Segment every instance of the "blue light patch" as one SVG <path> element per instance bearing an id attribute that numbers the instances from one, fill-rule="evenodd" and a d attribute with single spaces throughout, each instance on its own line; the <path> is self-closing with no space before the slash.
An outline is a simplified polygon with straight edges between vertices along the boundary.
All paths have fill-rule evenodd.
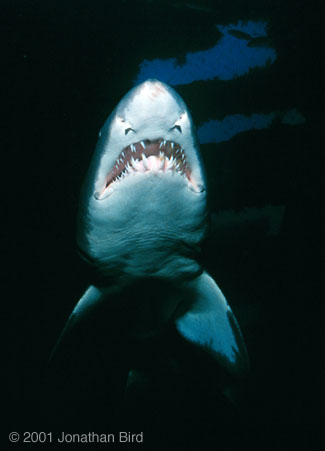
<path id="1" fill-rule="evenodd" d="M 263 67 L 268 63 L 273 64 L 277 57 L 276 50 L 272 48 L 260 46 L 246 46 L 252 41 L 257 38 L 267 37 L 266 28 L 266 23 L 261 21 L 257 22 L 249 21 L 244 23 L 240 21 L 236 24 L 230 24 L 225 26 L 217 25 L 217 27 L 222 34 L 221 38 L 215 46 L 209 49 L 196 52 L 189 52 L 186 56 L 185 63 L 181 65 L 177 64 L 176 58 L 147 60 L 143 60 L 140 64 L 139 72 L 134 84 L 137 84 L 144 81 L 148 78 L 156 78 L 171 85 L 182 85 L 201 80 L 211 80 L 217 78 L 221 80 L 229 80 L 244 75 L 252 68 L 259 67 Z M 238 37 L 234 31 L 242 32 L 247 35 L 247 40 L 242 37 Z"/>
<path id="2" fill-rule="evenodd" d="M 259 130 L 267 128 L 272 122 L 277 115 L 277 114 L 273 112 L 268 114 L 254 114 L 250 116 L 246 116 L 238 114 L 226 116 L 222 121 L 212 120 L 206 122 L 197 128 L 200 144 L 217 143 L 230 140 L 234 136 L 239 133 L 250 130 L 255 129 Z"/>
<path id="3" fill-rule="evenodd" d="M 284 113 L 281 121 L 283 124 L 290 125 L 298 125 L 306 123 L 306 119 L 300 111 L 299 111 L 295 108 L 292 109 Z"/>

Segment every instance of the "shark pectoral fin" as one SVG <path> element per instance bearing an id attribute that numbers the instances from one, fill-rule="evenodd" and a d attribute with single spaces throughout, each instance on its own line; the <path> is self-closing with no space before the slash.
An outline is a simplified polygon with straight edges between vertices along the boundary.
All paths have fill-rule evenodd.
<path id="1" fill-rule="evenodd" d="M 205 349 L 217 359 L 220 364 L 233 374 L 242 374 L 247 372 L 249 364 L 246 347 L 240 330 L 235 317 L 220 289 L 212 278 L 205 271 L 201 276 L 189 283 L 189 287 L 194 295 L 194 299 L 189 308 L 175 320 L 177 330 L 185 339 Z"/>
<path id="2" fill-rule="evenodd" d="M 99 289 L 91 285 L 88 288 L 84 294 L 77 303 L 65 325 L 51 353 L 49 361 L 51 361 L 56 353 L 62 342 L 76 325 L 90 314 L 95 307 L 106 297 L 106 293 L 104 293 Z"/>

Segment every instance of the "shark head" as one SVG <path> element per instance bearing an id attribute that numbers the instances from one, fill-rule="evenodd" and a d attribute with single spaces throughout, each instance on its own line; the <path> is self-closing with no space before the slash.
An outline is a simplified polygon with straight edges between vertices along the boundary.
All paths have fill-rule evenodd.
<path id="1" fill-rule="evenodd" d="M 168 278 L 189 277 L 196 275 L 200 269 L 195 257 L 206 228 L 206 187 L 195 128 L 189 111 L 181 97 L 169 86 L 157 80 L 150 79 L 133 88 L 120 102 L 107 120 L 100 132 L 98 142 L 82 191 L 79 213 L 77 240 L 80 251 L 94 263 L 101 272 L 109 275 L 122 274 L 128 277 L 155 277 Z"/>

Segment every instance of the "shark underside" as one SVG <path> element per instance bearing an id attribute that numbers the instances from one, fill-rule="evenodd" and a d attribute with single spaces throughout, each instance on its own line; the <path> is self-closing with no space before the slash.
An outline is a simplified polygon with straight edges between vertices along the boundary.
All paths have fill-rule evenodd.
<path id="1" fill-rule="evenodd" d="M 82 189 L 78 219 L 77 242 L 80 254 L 91 266 L 95 275 L 92 283 L 76 305 L 61 335 L 56 350 L 64 345 L 64 338 L 102 306 L 109 306 L 111 302 L 118 302 L 119 297 L 127 300 L 123 309 L 118 310 L 118 317 L 109 319 L 106 324 L 121 324 L 120 328 L 130 341 L 144 342 L 154 340 L 165 331 L 174 330 L 182 340 L 214 358 L 222 368 L 232 374 L 239 375 L 247 372 L 248 362 L 246 347 L 235 317 L 222 292 L 211 276 L 203 268 L 200 261 L 200 245 L 207 232 L 206 185 L 195 128 L 189 111 L 184 102 L 173 89 L 157 80 L 148 80 L 130 91 L 120 102 L 107 120 L 99 134 L 98 144 Z M 129 377 L 135 377 L 131 367 Z"/>

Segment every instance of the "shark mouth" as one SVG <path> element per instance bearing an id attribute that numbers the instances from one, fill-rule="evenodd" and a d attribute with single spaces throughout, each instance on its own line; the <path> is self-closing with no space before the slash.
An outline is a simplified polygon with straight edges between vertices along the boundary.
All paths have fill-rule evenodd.
<path id="1" fill-rule="evenodd" d="M 187 162 L 185 153 L 181 146 L 173 141 L 167 141 L 160 138 L 156 140 L 146 140 L 131 144 L 122 150 L 115 162 L 113 168 L 109 173 L 106 179 L 105 186 L 102 192 L 95 195 L 97 199 L 103 199 L 111 192 L 114 185 L 130 175 L 134 175 L 138 173 L 153 172 L 153 173 L 164 172 L 178 173 L 186 178 L 189 182 L 193 184 L 193 180 L 191 180 L 191 172 Z"/>

